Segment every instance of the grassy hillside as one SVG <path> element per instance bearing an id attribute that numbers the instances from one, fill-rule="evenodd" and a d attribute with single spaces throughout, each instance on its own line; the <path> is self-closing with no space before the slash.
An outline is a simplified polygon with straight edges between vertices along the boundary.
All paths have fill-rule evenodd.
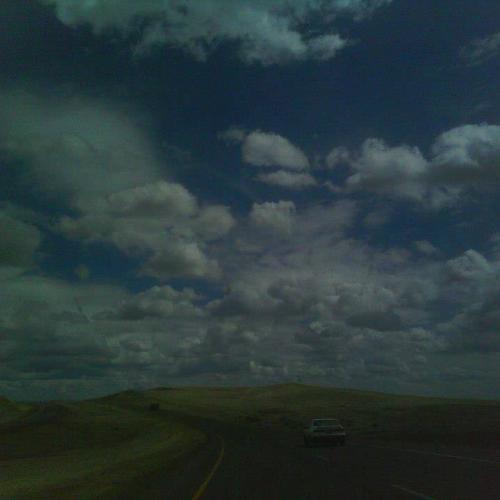
<path id="1" fill-rule="evenodd" d="M 10 401 L 6 398 L 0 396 L 0 424 L 5 423 L 22 415 L 25 411 L 29 410 L 29 405 L 24 405 L 18 404 Z"/>
<path id="2" fill-rule="evenodd" d="M 438 442 L 442 444 L 479 444 L 487 446 L 500 442 L 500 402 L 404 396 L 294 384 L 285 384 L 263 387 L 233 388 L 159 388 L 147 392 L 148 396 L 161 402 L 163 407 L 196 415 L 205 415 L 223 420 L 265 427 L 277 427 L 298 430 L 310 419 L 316 417 L 338 417 L 346 426 L 350 434 L 355 436 L 399 440 L 411 440 L 419 442 Z"/>
<path id="3" fill-rule="evenodd" d="M 0 425 L 0 491 L 4 498 L 94 498 L 113 494 L 125 485 L 157 469 L 173 465 L 205 440 L 202 434 L 174 420 L 168 419 L 148 410 L 147 401 L 137 395 L 134 396 L 135 408 L 125 408 L 110 402 L 90 401 L 75 403 L 52 403 L 34 406 Z M 2 407 L 10 406 L 7 401 L 2 401 Z"/>
<path id="4" fill-rule="evenodd" d="M 35 405 L 20 405 L 0 398 L 0 491 L 3 498 L 104 498 L 112 496 L 157 471 L 162 471 L 184 460 L 204 442 L 206 436 L 184 424 L 182 415 L 202 416 L 251 429 L 264 428 L 291 432 L 300 440 L 302 426 L 312 417 L 336 417 L 342 421 L 352 437 L 442 444 L 496 446 L 500 439 L 500 402 L 457 400 L 392 395 L 294 384 L 260 387 L 224 388 L 159 388 L 143 392 L 127 391 L 95 400 L 76 402 L 57 402 Z M 162 411 L 151 411 L 150 403 L 158 403 Z"/>

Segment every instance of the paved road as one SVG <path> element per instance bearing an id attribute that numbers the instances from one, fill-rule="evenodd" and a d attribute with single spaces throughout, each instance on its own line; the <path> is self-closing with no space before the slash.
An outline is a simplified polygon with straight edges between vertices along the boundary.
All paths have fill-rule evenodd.
<path id="1" fill-rule="evenodd" d="M 349 443 L 344 447 L 304 447 L 299 435 L 293 433 L 271 434 L 267 432 L 250 432 L 238 427 L 225 426 L 201 419 L 193 419 L 191 423 L 201 428 L 210 435 L 209 443 L 182 468 L 149 483 L 152 488 L 141 498 L 224 500 L 261 500 L 384 499 L 500 499 L 500 460 L 495 454 L 470 456 L 458 455 L 456 451 L 421 449 L 400 446 L 392 448 L 359 442 Z M 219 459 L 219 463 L 202 496 L 195 496 Z"/>

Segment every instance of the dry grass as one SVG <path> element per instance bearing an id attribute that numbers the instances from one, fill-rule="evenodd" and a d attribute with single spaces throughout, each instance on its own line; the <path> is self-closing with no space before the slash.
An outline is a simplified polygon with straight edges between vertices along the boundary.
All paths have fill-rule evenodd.
<path id="1" fill-rule="evenodd" d="M 205 435 L 183 424 L 182 415 L 203 416 L 249 429 L 268 428 L 297 433 L 311 417 L 338 417 L 345 425 L 350 435 L 368 438 L 442 444 L 494 446 L 500 441 L 500 402 L 489 401 L 455 400 L 395 395 L 292 384 L 261 387 L 213 388 L 190 387 L 180 388 L 160 388 L 142 392 L 128 391 L 91 401 L 53 403 L 42 405 L 20 405 L 0 398 L 0 491 L 3 498 L 111 498 L 128 485 L 141 484 L 141 480 L 155 472 L 175 465 L 204 442 Z M 150 411 L 150 403 L 158 403 L 162 411 Z"/>
<path id="2" fill-rule="evenodd" d="M 93 498 L 106 496 L 123 487 L 124 483 L 131 483 L 153 470 L 172 465 L 203 442 L 204 435 L 175 420 L 167 419 L 149 411 L 142 398 L 136 398 L 136 408 L 127 408 L 100 401 L 88 401 L 76 403 L 53 403 L 35 407 L 18 415 L 0 426 L 0 493 L 8 498 Z"/>
<path id="3" fill-rule="evenodd" d="M 294 384 L 285 384 L 264 387 L 230 388 L 192 388 L 157 389 L 148 391 L 148 395 L 160 401 L 163 407 L 195 415 L 204 415 L 223 420 L 259 426 L 288 428 L 298 430 L 312 417 L 338 417 L 353 436 L 424 442 L 438 442 L 444 444 L 479 444 L 483 446 L 493 445 L 500 441 L 500 403 L 493 401 L 455 400 L 439 398 L 404 396 Z"/>

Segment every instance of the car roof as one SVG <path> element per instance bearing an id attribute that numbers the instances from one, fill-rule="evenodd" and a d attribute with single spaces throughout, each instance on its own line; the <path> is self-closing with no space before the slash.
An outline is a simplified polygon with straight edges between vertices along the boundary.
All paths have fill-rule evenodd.
<path id="1" fill-rule="evenodd" d="M 334 418 L 315 418 L 311 420 L 313 421 L 311 422 L 322 421 L 329 421 L 338 423 L 339 421 L 338 419 Z"/>

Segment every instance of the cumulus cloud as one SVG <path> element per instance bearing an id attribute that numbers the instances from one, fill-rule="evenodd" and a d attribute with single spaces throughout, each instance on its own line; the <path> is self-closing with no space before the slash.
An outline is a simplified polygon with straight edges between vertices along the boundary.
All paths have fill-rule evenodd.
<path id="1" fill-rule="evenodd" d="M 79 219 L 63 218 L 58 229 L 69 238 L 90 242 L 101 241 L 110 242 L 127 255 L 145 259 L 142 268 L 143 273 L 163 281 L 173 277 L 185 276 L 201 278 L 206 277 L 214 278 L 218 273 L 218 265 L 216 261 L 207 257 L 204 250 L 206 246 L 189 225 L 189 220 L 184 227 L 183 222 L 176 221 L 173 226 L 167 222 L 159 220 L 102 217 L 89 215 Z M 229 227 L 213 227 L 205 230 L 200 226 L 200 231 L 207 240 L 217 237 Z"/>
<path id="2" fill-rule="evenodd" d="M 213 259 L 208 258 L 197 243 L 192 241 L 175 241 L 166 244 L 152 256 L 145 264 L 142 271 L 144 274 L 165 280 L 174 277 L 184 276 L 198 278 L 217 278 L 220 273 L 218 263 Z"/>
<path id="3" fill-rule="evenodd" d="M 447 336 L 448 349 L 453 352 L 479 352 L 488 353 L 500 351 L 500 289 L 496 286 L 492 286 L 482 298 L 475 300 L 458 313 L 450 321 L 440 324 L 438 328 L 441 332 Z"/>
<path id="4" fill-rule="evenodd" d="M 143 259 L 143 272 L 165 280 L 168 272 L 173 276 L 215 276 L 218 271 L 217 263 L 205 255 L 207 242 L 222 238 L 236 223 L 226 207 L 209 205 L 200 207 L 195 197 L 180 184 L 163 180 L 161 174 L 164 169 L 159 163 L 155 149 L 141 129 L 122 112 L 105 103 L 82 98 L 60 96 L 56 98 L 20 92 L 2 92 L 0 94 L 0 152 L 5 156 L 7 168 L 23 161 L 23 168 L 15 181 L 27 189 L 35 189 L 41 198 L 48 197 L 62 208 L 71 209 L 74 215 L 62 217 L 51 227 L 69 238 L 89 243 L 103 241 L 114 245 L 125 254 Z M 4 250 L 14 259 L 13 248 L 17 245 L 16 260 L 26 262 L 38 245 L 39 235 L 36 228 L 23 222 L 14 222 L 8 218 L 2 220 L 12 248 Z"/>
<path id="5" fill-rule="evenodd" d="M 211 241 L 219 239 L 229 233 L 236 224 L 236 222 L 228 208 L 220 205 L 212 205 L 203 208 L 193 222 L 193 226 L 195 233 L 199 235 L 204 241 Z"/>
<path id="6" fill-rule="evenodd" d="M 492 273 L 492 269 L 488 261 L 478 252 L 472 249 L 467 251 L 462 255 L 454 259 L 451 259 L 446 262 L 446 267 L 450 277 L 453 280 L 461 281 L 480 280 L 484 278 Z"/>
<path id="7" fill-rule="evenodd" d="M 258 180 L 267 184 L 279 186 L 284 188 L 298 190 L 312 187 L 317 185 L 317 180 L 309 174 L 305 174 L 290 172 L 283 170 L 267 174 L 261 174 L 257 176 Z"/>
<path id="8" fill-rule="evenodd" d="M 277 134 L 258 131 L 254 131 L 247 135 L 242 145 L 242 155 L 243 161 L 252 165 L 266 167 L 278 166 L 292 170 L 303 170 L 309 167 L 309 161 L 302 151 L 291 143 L 285 138 Z"/>
<path id="9" fill-rule="evenodd" d="M 418 149 L 405 146 L 389 147 L 383 141 L 376 139 L 368 139 L 363 144 L 359 155 L 351 164 L 356 173 L 347 178 L 347 186 L 351 189 L 365 189 L 382 193 L 389 193 L 394 192 L 401 196 L 419 200 L 425 194 L 425 187 L 422 181 L 428 167 L 428 163 Z"/>
<path id="10" fill-rule="evenodd" d="M 497 32 L 483 38 L 476 39 L 462 49 L 460 55 L 465 62 L 472 66 L 483 64 L 490 60 L 500 56 L 500 32 Z"/>
<path id="11" fill-rule="evenodd" d="M 190 216 L 196 213 L 198 209 L 196 199 L 182 186 L 176 183 L 168 183 L 164 181 L 158 181 L 158 182 L 137 187 L 127 190 L 114 193 L 109 196 L 109 206 L 111 211 L 116 214 L 135 217 Z"/>
<path id="12" fill-rule="evenodd" d="M 295 204 L 290 201 L 280 201 L 278 202 L 274 202 L 254 203 L 252 210 L 249 216 L 250 222 L 257 227 L 269 231 L 275 231 L 280 234 L 290 234 L 293 226 L 295 211 Z"/>
<path id="13" fill-rule="evenodd" d="M 90 243 L 100 241 L 111 243 L 127 255 L 143 259 L 142 273 L 164 281 L 172 277 L 215 278 L 219 273 L 219 267 L 215 259 L 206 256 L 206 244 L 224 237 L 235 226 L 235 221 L 227 207 L 216 205 L 210 205 L 200 208 L 195 199 L 186 189 L 176 183 L 159 182 L 115 193 L 97 203 L 97 210 L 88 212 L 79 217 L 64 216 L 56 226 L 57 230 L 69 238 Z"/>
<path id="14" fill-rule="evenodd" d="M 198 299 L 198 297 L 194 290 L 188 288 L 178 291 L 167 285 L 165 286 L 157 286 L 139 293 L 123 302 L 116 311 L 115 319 L 138 321 L 147 318 L 163 318 L 183 316 L 201 316 L 203 311 L 194 305 L 194 301 Z"/>
<path id="15" fill-rule="evenodd" d="M 366 190 L 421 202 L 430 207 L 438 207 L 455 202 L 463 192 L 469 189 L 486 190 L 498 189 L 500 178 L 500 126 L 483 124 L 479 125 L 466 125 L 449 130 L 438 137 L 432 147 L 432 158 L 426 159 L 418 148 L 405 145 L 392 147 L 387 145 L 380 139 L 367 139 L 363 144 L 359 153 L 351 156 L 350 165 L 354 173 L 347 178 L 345 187 L 349 190 Z"/>
<path id="16" fill-rule="evenodd" d="M 440 252 L 439 251 L 433 244 L 428 241 L 424 240 L 420 240 L 415 242 L 414 241 L 414 246 L 417 251 L 422 254 L 426 256 L 431 256 L 436 254 Z"/>
<path id="17" fill-rule="evenodd" d="M 350 161 L 350 153 L 348 149 L 344 147 L 336 147 L 331 150 L 328 154 L 326 158 L 326 166 L 331 169 L 342 163 L 346 163 Z"/>
<path id="18" fill-rule="evenodd" d="M 155 286 L 135 294 L 116 288 L 89 284 L 70 285 L 32 276 L 0 284 L 0 292 L 12 301 L 0 304 L 2 377 L 23 377 L 31 382 L 96 376 L 103 383 L 156 385 L 165 380 L 215 380 L 222 376 L 228 381 L 280 381 L 292 377 L 343 384 L 361 384 L 376 380 L 383 386 L 396 381 L 409 388 L 415 378 L 431 378 L 439 368 L 436 356 L 446 353 L 490 352 L 498 347 L 495 281 L 498 265 L 473 250 L 443 262 L 437 258 L 413 260 L 412 254 L 401 249 L 381 250 L 348 236 L 359 207 L 349 200 L 300 210 L 290 202 L 255 205 L 250 223 L 239 230 L 256 239 L 263 229 L 273 232 L 292 227 L 294 238 L 269 241 L 247 259 L 234 255 L 238 250 L 231 245 L 228 251 L 237 266 L 234 273 L 224 259 L 225 295 L 203 306 L 204 300 L 189 288 L 174 289 L 170 286 Z M 196 270 L 196 259 L 187 264 L 171 255 L 154 270 L 170 276 L 183 266 Z M 464 287 L 464 294 L 456 294 L 457 287 Z"/>
<path id="19" fill-rule="evenodd" d="M 467 125 L 455 128 L 440 135 L 432 147 L 433 156 L 430 174 L 431 180 L 453 186 L 478 185 L 484 187 L 490 183 L 496 185 L 500 182 L 500 126 L 494 125 L 480 124 L 482 125 Z"/>
<path id="20" fill-rule="evenodd" d="M 196 304 L 199 298 L 192 289 L 176 290 L 170 287 L 154 287 L 134 295 L 119 287 L 88 283 L 76 285 L 38 276 L 25 276 L 0 280 L 0 331 L 0 387 L 2 392 L 14 388 L 31 397 L 48 398 L 107 393 L 132 387 L 146 387 L 155 385 L 168 370 L 173 370 L 184 349 L 200 340 L 204 331 L 202 313 Z M 68 387 L 72 389 L 69 393 L 65 392 Z"/>
<path id="21" fill-rule="evenodd" d="M 91 2 L 81 2 L 77 0 L 40 0 L 44 3 L 55 6 L 58 19 L 70 26 L 90 24 L 96 34 L 112 30 L 128 37 L 137 27 L 137 21 L 142 20 L 144 25 L 139 43 L 135 46 L 135 53 L 143 53 L 153 46 L 162 45 L 179 48 L 186 51 L 199 60 L 204 60 L 223 41 L 238 41 L 241 59 L 247 63 L 278 64 L 299 60 L 326 60 L 335 56 L 347 43 L 338 33 L 331 32 L 314 35 L 308 34 L 302 26 L 315 15 L 334 20 L 337 15 L 349 16 L 357 20 L 363 19 L 380 6 L 387 4 L 392 0 L 336 0 L 326 3 L 320 0 L 303 0 L 292 2 L 285 0 L 257 1 L 243 0 L 213 0 L 201 2 L 193 0 L 178 1 L 174 0 L 128 0 L 118 3 L 113 0 L 99 0 Z"/>

